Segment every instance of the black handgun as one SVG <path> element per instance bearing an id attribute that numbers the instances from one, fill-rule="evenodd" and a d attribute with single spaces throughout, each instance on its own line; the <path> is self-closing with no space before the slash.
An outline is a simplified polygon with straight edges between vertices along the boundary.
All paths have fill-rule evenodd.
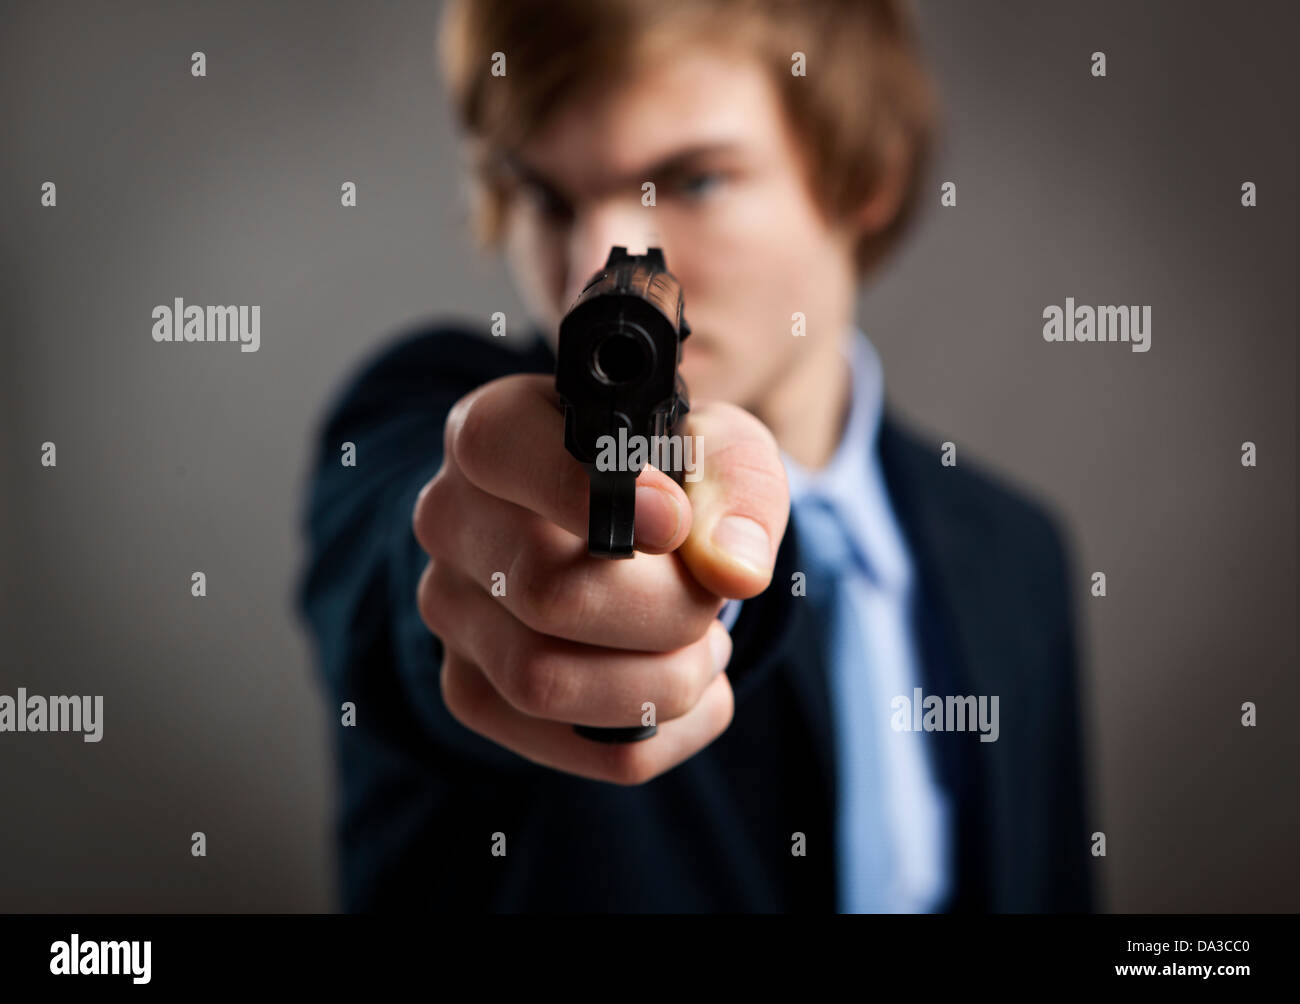
<path id="1" fill-rule="evenodd" d="M 691 332 L 684 318 L 684 301 L 680 285 L 667 268 L 661 248 L 649 248 L 644 255 L 628 255 L 626 247 L 614 246 L 603 268 L 592 276 L 560 323 L 555 386 L 564 408 L 564 446 L 587 470 L 590 488 L 588 550 L 593 557 L 632 558 L 634 551 L 635 483 L 640 469 L 608 469 L 611 444 L 625 443 L 639 435 L 651 443 L 679 434 L 690 403 L 686 386 L 678 371 L 682 343 Z M 628 742 L 649 738 L 657 732 L 656 725 L 608 728 L 574 725 L 576 731 L 587 738 L 607 742 Z M 680 485 L 685 480 L 684 464 L 664 472 Z"/>

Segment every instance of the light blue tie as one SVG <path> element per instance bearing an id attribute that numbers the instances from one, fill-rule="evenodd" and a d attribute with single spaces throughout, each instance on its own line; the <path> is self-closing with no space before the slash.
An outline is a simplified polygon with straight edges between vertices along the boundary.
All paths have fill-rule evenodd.
<path id="1" fill-rule="evenodd" d="M 887 719 L 888 709 L 878 708 L 872 693 L 870 656 L 845 579 L 855 568 L 869 575 L 870 565 L 852 546 L 843 521 L 830 498 L 810 492 L 795 500 L 792 509 L 808 566 L 806 570 L 808 600 L 821 611 L 830 633 L 828 676 L 838 773 L 836 827 L 839 911 L 847 914 L 889 911 L 888 886 L 893 869 L 892 851 L 885 818 L 886 804 L 877 731 Z"/>

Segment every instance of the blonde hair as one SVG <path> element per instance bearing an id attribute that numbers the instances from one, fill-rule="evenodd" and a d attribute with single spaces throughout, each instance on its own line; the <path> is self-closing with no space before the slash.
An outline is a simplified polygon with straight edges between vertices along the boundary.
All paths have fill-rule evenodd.
<path id="1" fill-rule="evenodd" d="M 687 39 L 744 47 L 767 64 L 779 89 L 789 123 L 809 155 L 810 190 L 829 220 L 850 213 L 877 192 L 896 162 L 904 174 L 896 212 L 875 231 L 864 235 L 854 253 L 858 276 L 864 275 L 900 240 L 916 214 L 919 187 L 929 163 L 938 126 L 936 90 L 921 61 L 910 4 L 902 0 L 448 0 L 439 33 L 440 64 L 458 126 L 471 138 L 475 151 L 475 231 L 482 247 L 497 247 L 508 191 L 497 170 L 501 155 L 517 148 L 553 111 L 581 91 L 624 76 L 638 61 L 649 60 Z M 508 74 L 491 77 L 492 53 L 508 53 Z M 804 52 L 810 72 L 800 77 L 791 72 L 794 52 Z"/>

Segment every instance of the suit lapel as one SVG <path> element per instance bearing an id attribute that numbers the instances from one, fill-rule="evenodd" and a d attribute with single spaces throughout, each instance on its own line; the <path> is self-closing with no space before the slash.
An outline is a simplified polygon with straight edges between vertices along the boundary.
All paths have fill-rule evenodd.
<path id="1" fill-rule="evenodd" d="M 989 579 L 990 569 L 986 551 L 992 533 L 977 508 L 963 503 L 953 488 L 954 473 L 941 465 L 937 443 L 932 449 L 916 440 L 899 426 L 888 403 L 881 423 L 879 449 L 889 495 L 915 561 L 918 578 L 918 630 L 921 635 L 923 688 L 927 695 L 1000 695 L 1015 691 L 1011 662 L 999 645 L 999 624 L 1006 619 L 1005 598 Z M 957 808 L 957 879 L 953 909 L 997 909 L 1003 882 L 1011 873 L 1005 857 L 1018 842 L 1004 824 L 1012 815 L 1007 809 L 1015 793 L 1013 744 L 1004 741 L 982 744 L 974 733 L 951 733 L 940 736 L 941 774 Z"/>
<path id="2" fill-rule="evenodd" d="M 835 815 L 837 779 L 834 726 L 829 686 L 831 653 L 825 611 L 803 597 L 788 604 L 790 626 L 789 657 L 785 665 L 787 679 L 808 729 L 819 770 L 818 784 L 826 803 Z M 792 556 L 791 569 L 808 574 L 808 563 L 801 549 L 797 527 L 792 514 L 786 534 Z M 777 588 L 788 589 L 792 578 L 787 571 L 781 579 L 773 578 Z"/>

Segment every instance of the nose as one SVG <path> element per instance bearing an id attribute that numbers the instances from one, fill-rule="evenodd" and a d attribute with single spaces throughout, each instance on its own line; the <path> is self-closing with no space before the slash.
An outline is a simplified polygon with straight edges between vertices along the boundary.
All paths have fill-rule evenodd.
<path id="1" fill-rule="evenodd" d="M 569 242 L 569 263 L 565 294 L 565 309 L 571 306 L 593 275 L 603 268 L 612 247 L 623 246 L 632 254 L 644 253 L 649 247 L 662 246 L 662 238 L 655 219 L 655 208 L 642 206 L 638 195 L 617 200 L 612 199 L 580 211 L 575 219 Z"/>

